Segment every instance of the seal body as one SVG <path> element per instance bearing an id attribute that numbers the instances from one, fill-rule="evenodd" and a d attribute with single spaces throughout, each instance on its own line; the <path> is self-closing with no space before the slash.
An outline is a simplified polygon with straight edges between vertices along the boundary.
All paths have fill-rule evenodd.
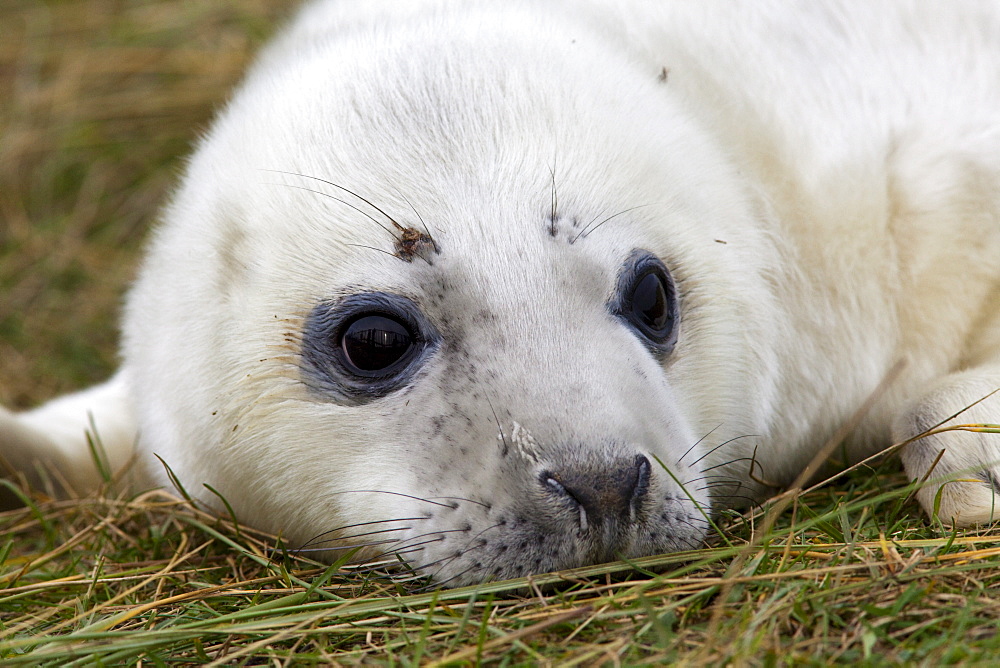
<path id="1" fill-rule="evenodd" d="M 313 3 L 265 53 L 199 146 L 155 236 L 124 313 L 124 367 L 111 383 L 20 416 L 0 415 L 6 457 L 78 460 L 87 410 L 116 460 L 138 439 L 139 465 L 154 484 L 169 484 L 158 456 L 190 493 L 219 506 L 207 482 L 247 521 L 331 560 L 346 546 L 360 547 L 359 558 L 395 552 L 439 583 L 452 585 L 695 547 L 705 538 L 713 506 L 737 506 L 792 481 L 901 360 L 906 364 L 860 420 L 844 450 L 853 461 L 925 431 L 967 408 L 960 422 L 1000 421 L 1000 270 L 1000 14 L 992 3 L 840 2 L 806 5 L 777 2 L 427 2 Z M 946 520 L 969 524 L 993 519 L 1000 443 L 983 434 L 943 432 L 909 444 L 902 455 L 911 478 L 936 478 L 917 495 Z"/>

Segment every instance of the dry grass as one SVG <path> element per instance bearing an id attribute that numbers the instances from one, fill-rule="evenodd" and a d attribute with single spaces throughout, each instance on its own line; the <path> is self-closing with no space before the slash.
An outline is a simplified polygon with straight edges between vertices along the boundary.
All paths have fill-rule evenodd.
<path id="1" fill-rule="evenodd" d="M 8 0 L 0 5 L 0 128 L 0 324 L 0 403 L 22 407 L 105 378 L 116 364 L 116 319 L 124 288 L 133 273 L 139 246 L 175 179 L 181 159 L 272 28 L 273 21 L 289 11 L 287 3 L 246 0 L 188 2 L 81 0 L 53 5 L 30 0 Z"/>
<path id="2" fill-rule="evenodd" d="M 341 663 L 459 664 L 474 662 L 556 665 L 720 664 L 730 662 L 749 665 L 859 663 L 869 665 L 925 662 L 929 665 L 986 661 L 1000 650 L 996 621 L 1000 613 L 1000 536 L 952 533 L 921 521 L 907 499 L 903 477 L 886 466 L 860 469 L 840 483 L 799 496 L 767 535 L 753 533 L 761 514 L 727 516 L 712 548 L 448 591 L 422 591 L 417 584 L 399 585 L 389 575 L 317 564 L 274 548 L 275 542 L 157 491 L 132 500 L 100 498 L 71 503 L 49 502 L 0 516 L 7 537 L 0 547 L 0 659 L 5 665 L 142 664 L 193 663 L 298 665 Z"/>
<path id="3" fill-rule="evenodd" d="M 925 521 L 906 495 L 903 478 L 889 462 L 797 498 L 765 533 L 758 513 L 725 517 L 712 546 L 695 552 L 444 592 L 423 592 L 379 575 L 325 567 L 273 549 L 274 541 L 157 492 L 134 499 L 97 497 L 73 503 L 33 499 L 30 507 L 0 515 L 0 663 L 29 665 L 215 663 L 257 665 L 350 663 L 651 664 L 664 662 L 778 664 L 987 662 L 1000 651 L 1000 536 L 955 532 Z M 7 2 L 0 7 L 0 179 L 0 403 L 22 407 L 106 377 L 115 365 L 116 315 L 125 284 L 134 271 L 137 250 L 191 143 L 287 6 L 268 0 Z"/>

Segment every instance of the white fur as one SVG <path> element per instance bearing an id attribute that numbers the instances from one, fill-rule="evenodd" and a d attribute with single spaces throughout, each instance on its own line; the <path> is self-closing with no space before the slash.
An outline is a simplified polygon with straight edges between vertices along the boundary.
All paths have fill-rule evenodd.
<path id="1" fill-rule="evenodd" d="M 416 565 L 448 584 L 533 570 L 497 550 L 508 545 L 493 509 L 534 493 L 526 481 L 543 468 L 619 454 L 621 442 L 672 469 L 653 473 L 652 492 L 669 501 L 686 484 L 672 543 L 636 530 L 612 552 L 630 555 L 693 544 L 705 534 L 696 509 L 709 503 L 704 474 L 739 480 L 739 494 L 765 494 L 754 478 L 788 484 L 900 359 L 907 366 L 863 420 L 847 447 L 852 460 L 923 431 L 1000 387 L 1000 13 L 992 2 L 569 2 L 330 2 L 314 3 L 267 51 L 199 147 L 154 239 L 125 309 L 123 369 L 112 386 L 21 418 L 0 412 L 0 447 L 19 462 L 57 450 L 78 463 L 88 410 L 117 462 L 128 458 L 134 409 L 141 463 L 159 485 L 167 482 L 152 454 L 163 457 L 189 491 L 214 504 L 202 482 L 220 490 L 244 520 L 302 542 L 337 527 L 388 520 L 404 548 L 431 534 L 441 540 L 408 554 Z M 431 359 L 405 390 L 358 407 L 318 394 L 303 383 L 299 348 L 304 321 L 316 303 L 371 289 L 409 297 L 454 338 Z M 993 521 L 998 498 L 990 476 L 1000 475 L 1000 438 L 951 431 L 910 444 L 902 455 L 911 478 L 920 479 L 943 448 L 932 478 L 974 480 L 945 484 L 940 516 L 962 524 Z M 637 247 L 661 257 L 679 286 L 681 311 L 678 345 L 662 365 L 605 308 L 621 263 Z M 422 229 L 417 211 L 442 251 L 432 262 L 396 259 L 384 216 L 332 184 L 348 188 L 407 226 Z M 562 567 L 614 554 L 559 547 L 530 553 L 539 568 Z M 958 422 L 1000 422 L 1000 394 L 963 413 Z M 582 238 L 571 225 L 621 213 Z M 523 472 L 495 453 L 504 443 L 516 444 Z M 547 234 L 554 182 L 559 216 L 554 237 Z M 924 508 L 933 509 L 936 483 L 919 492 Z"/>

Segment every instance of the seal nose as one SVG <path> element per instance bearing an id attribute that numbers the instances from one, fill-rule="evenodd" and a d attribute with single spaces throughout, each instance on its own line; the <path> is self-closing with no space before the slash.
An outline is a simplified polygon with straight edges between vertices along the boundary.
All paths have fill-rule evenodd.
<path id="1" fill-rule="evenodd" d="M 621 459 L 597 468 L 569 468 L 558 471 L 543 471 L 539 477 L 541 484 L 559 499 L 570 503 L 579 510 L 580 529 L 586 531 L 591 524 L 598 525 L 613 521 L 629 523 L 634 520 L 636 510 L 649 489 L 650 463 L 645 456 L 637 455 L 630 459 Z"/>

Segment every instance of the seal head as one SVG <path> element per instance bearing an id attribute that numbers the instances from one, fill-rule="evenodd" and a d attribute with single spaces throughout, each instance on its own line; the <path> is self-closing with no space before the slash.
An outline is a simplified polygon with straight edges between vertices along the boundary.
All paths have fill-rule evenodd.
<path id="1" fill-rule="evenodd" d="M 774 323 L 748 316 L 770 300 L 763 273 L 770 247 L 750 223 L 759 212 L 724 159 L 693 120 L 663 94 L 659 81 L 583 27 L 554 37 L 515 11 L 497 10 L 488 16 L 417 19 L 375 36 L 285 39 L 267 55 L 197 152 L 129 300 L 125 326 L 127 371 L 143 426 L 140 448 L 163 458 L 188 490 L 197 494 L 205 481 L 226 498 L 242 520 L 277 533 L 324 559 L 357 547 L 359 559 L 395 553 L 438 582 L 453 585 L 694 547 L 706 536 L 710 499 L 738 492 L 716 445 L 758 431 L 774 379 L 767 356 Z"/>

